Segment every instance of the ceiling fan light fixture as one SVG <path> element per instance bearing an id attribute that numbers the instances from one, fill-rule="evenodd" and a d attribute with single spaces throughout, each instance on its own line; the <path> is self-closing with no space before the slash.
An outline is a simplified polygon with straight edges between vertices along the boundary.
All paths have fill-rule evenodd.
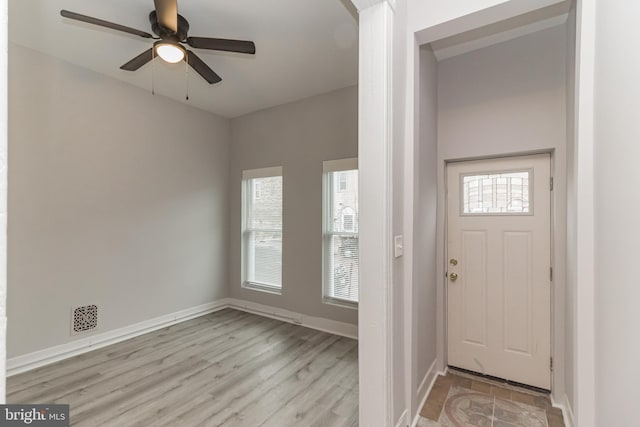
<path id="1" fill-rule="evenodd" d="M 148 14 L 153 34 L 119 24 L 65 10 L 59 11 L 62 17 L 145 38 L 157 40 L 154 45 L 121 66 L 122 70 L 134 72 L 155 59 L 159 55 L 163 61 L 170 63 L 186 62 L 187 69 L 191 68 L 209 84 L 215 84 L 223 79 L 192 51 L 185 49 L 182 43 L 196 49 L 201 49 L 249 54 L 256 54 L 255 44 L 251 41 L 203 37 L 188 37 L 189 23 L 185 18 L 177 13 L 177 0 L 154 0 L 155 8 Z"/>
<path id="2" fill-rule="evenodd" d="M 183 60 L 185 56 L 185 51 L 183 47 L 178 43 L 173 41 L 165 40 L 155 42 L 154 47 L 157 55 L 161 57 L 165 61 L 169 63 L 177 63 Z"/>

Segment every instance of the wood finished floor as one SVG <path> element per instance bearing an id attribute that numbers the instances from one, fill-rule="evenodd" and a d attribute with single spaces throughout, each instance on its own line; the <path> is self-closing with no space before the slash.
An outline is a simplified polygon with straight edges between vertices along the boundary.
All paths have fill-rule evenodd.
<path id="1" fill-rule="evenodd" d="M 358 386 L 357 341 L 264 317 L 230 309 L 226 309 L 9 378 L 7 382 L 7 399 L 9 403 L 70 403 L 71 426 L 185 426 L 306 426 L 358 426 Z"/>

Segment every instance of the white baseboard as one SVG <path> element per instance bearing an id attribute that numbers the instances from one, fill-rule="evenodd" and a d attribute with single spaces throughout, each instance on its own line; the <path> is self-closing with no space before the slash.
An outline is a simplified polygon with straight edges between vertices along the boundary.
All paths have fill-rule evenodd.
<path id="1" fill-rule="evenodd" d="M 417 390 L 417 395 L 418 401 L 420 401 L 422 406 L 428 395 L 434 383 L 437 376 L 437 372 L 435 370 L 437 359 L 432 362 L 430 367 L 425 375 L 422 380 Z"/>
<path id="2" fill-rule="evenodd" d="M 8 359 L 6 375 L 8 377 L 78 355 L 160 329 L 226 308 L 228 304 L 227 298 L 217 301 L 190 308 L 141 322 L 121 328 L 90 336 L 60 345 Z"/>
<path id="3" fill-rule="evenodd" d="M 563 398 L 563 403 L 557 402 L 551 397 L 552 406 L 561 409 L 563 416 L 565 427 L 575 427 L 574 416 L 573 411 L 567 395 L 565 394 Z"/>
<path id="4" fill-rule="evenodd" d="M 8 359 L 6 363 L 7 367 L 6 376 L 8 377 L 78 355 L 113 344 L 138 336 L 226 308 L 232 308 L 300 325 L 330 333 L 356 339 L 358 334 L 356 325 L 301 314 L 278 308 L 236 299 L 225 298 L 220 300 L 155 318 L 121 328 L 90 336 L 67 343 Z"/>
<path id="5" fill-rule="evenodd" d="M 399 418 L 395 425 L 395 427 L 405 427 L 407 426 L 406 421 L 407 423 L 408 413 L 407 409 L 405 409 Z"/>
<path id="6" fill-rule="evenodd" d="M 424 405 L 429 395 L 438 376 L 439 375 L 445 375 L 447 371 L 441 372 L 437 372 L 436 368 L 437 360 L 435 358 L 420 384 L 417 390 L 417 398 L 420 403 L 419 403 L 417 411 L 411 424 L 411 427 L 415 427 L 418 423 L 420 418 L 420 410 Z"/>
<path id="7" fill-rule="evenodd" d="M 271 306 L 256 303 L 237 299 L 228 298 L 228 307 L 263 316 L 296 324 L 329 333 L 355 339 L 358 339 L 358 326 L 353 324 L 318 317 L 310 316 Z"/>

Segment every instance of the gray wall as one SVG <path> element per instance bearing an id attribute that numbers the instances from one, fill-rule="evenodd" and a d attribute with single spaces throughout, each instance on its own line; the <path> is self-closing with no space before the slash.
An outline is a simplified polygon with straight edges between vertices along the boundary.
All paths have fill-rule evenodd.
<path id="1" fill-rule="evenodd" d="M 228 205 L 227 201 L 230 122 L 214 116 L 21 47 L 11 45 L 9 59 L 9 128 L 8 331 L 8 357 L 15 356 L 71 341 L 70 318 L 71 306 L 97 303 L 100 307 L 100 332 L 107 331 L 216 300 L 227 295 Z"/>
<path id="2" fill-rule="evenodd" d="M 637 164 L 640 157 L 640 61 L 637 53 L 640 37 L 640 27 L 637 22 L 640 11 L 640 4 L 621 0 L 597 1 L 595 41 L 595 108 L 594 127 L 595 147 L 594 158 L 595 202 L 595 340 L 595 409 L 597 426 L 637 425 L 638 413 L 638 384 L 640 380 L 640 341 L 638 337 L 640 289 L 639 281 L 631 269 L 638 261 L 640 234 L 640 222 L 637 215 L 640 210 L 640 169 Z"/>
<path id="3" fill-rule="evenodd" d="M 551 29 L 538 32 L 509 41 L 445 60 L 439 63 L 438 121 L 439 155 L 441 159 L 450 159 L 511 153 L 549 148 L 561 148 L 564 161 L 566 113 L 565 73 L 566 47 L 566 32 L 564 26 L 558 26 Z"/>
<path id="4" fill-rule="evenodd" d="M 414 260 L 413 275 L 414 297 L 413 305 L 416 352 L 414 382 L 419 387 L 437 355 L 437 312 L 443 308 L 438 306 L 436 266 L 437 252 L 436 239 L 437 201 L 437 119 L 438 115 L 437 98 L 438 66 L 435 57 L 430 48 L 424 47 L 420 49 L 419 119 L 420 139 L 416 154 L 415 172 L 417 177 L 414 190 L 415 209 L 414 224 Z M 425 390 L 416 390 L 419 394 Z M 429 386 L 428 381 L 425 386 Z"/>
<path id="5" fill-rule="evenodd" d="M 439 178 L 444 177 L 444 161 L 482 156 L 492 156 L 541 150 L 554 150 L 553 159 L 554 189 L 553 196 L 554 210 L 552 219 L 554 231 L 553 242 L 553 258 L 554 278 L 552 316 L 553 327 L 552 344 L 554 358 L 553 389 L 554 397 L 561 402 L 564 396 L 564 343 L 565 325 L 566 207 L 567 85 L 566 63 L 567 29 L 561 25 L 442 61 L 438 68 L 438 158 Z M 444 277 L 443 260 L 438 263 L 441 273 L 437 277 Z M 439 236 L 438 247 L 444 248 L 444 236 Z M 440 203 L 444 206 L 444 193 L 440 193 Z"/>
<path id="6" fill-rule="evenodd" d="M 229 293 L 231 297 L 276 307 L 308 315 L 357 324 L 357 311 L 322 303 L 322 160 L 357 157 L 357 87 L 350 87 L 341 90 L 261 111 L 234 119 L 231 123 L 232 140 L 229 181 L 230 197 L 230 242 L 229 246 L 230 266 Z M 283 281 L 282 296 L 241 288 L 241 174 L 243 170 L 267 167 L 283 166 Z"/>

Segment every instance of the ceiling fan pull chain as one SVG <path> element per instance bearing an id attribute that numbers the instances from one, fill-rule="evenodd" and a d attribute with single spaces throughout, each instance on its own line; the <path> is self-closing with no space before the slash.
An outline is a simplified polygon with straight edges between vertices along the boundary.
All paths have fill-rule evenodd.
<path id="1" fill-rule="evenodd" d="M 154 58 L 155 60 L 155 49 L 152 49 L 152 59 L 151 63 L 152 71 L 152 76 L 151 81 L 152 85 L 151 92 L 153 96 L 155 96 L 154 81 L 154 77 L 155 63 Z"/>
<path id="2" fill-rule="evenodd" d="M 186 100 L 189 100 L 189 79 L 188 72 L 189 68 L 188 55 L 185 55 L 185 69 L 186 89 Z"/>

